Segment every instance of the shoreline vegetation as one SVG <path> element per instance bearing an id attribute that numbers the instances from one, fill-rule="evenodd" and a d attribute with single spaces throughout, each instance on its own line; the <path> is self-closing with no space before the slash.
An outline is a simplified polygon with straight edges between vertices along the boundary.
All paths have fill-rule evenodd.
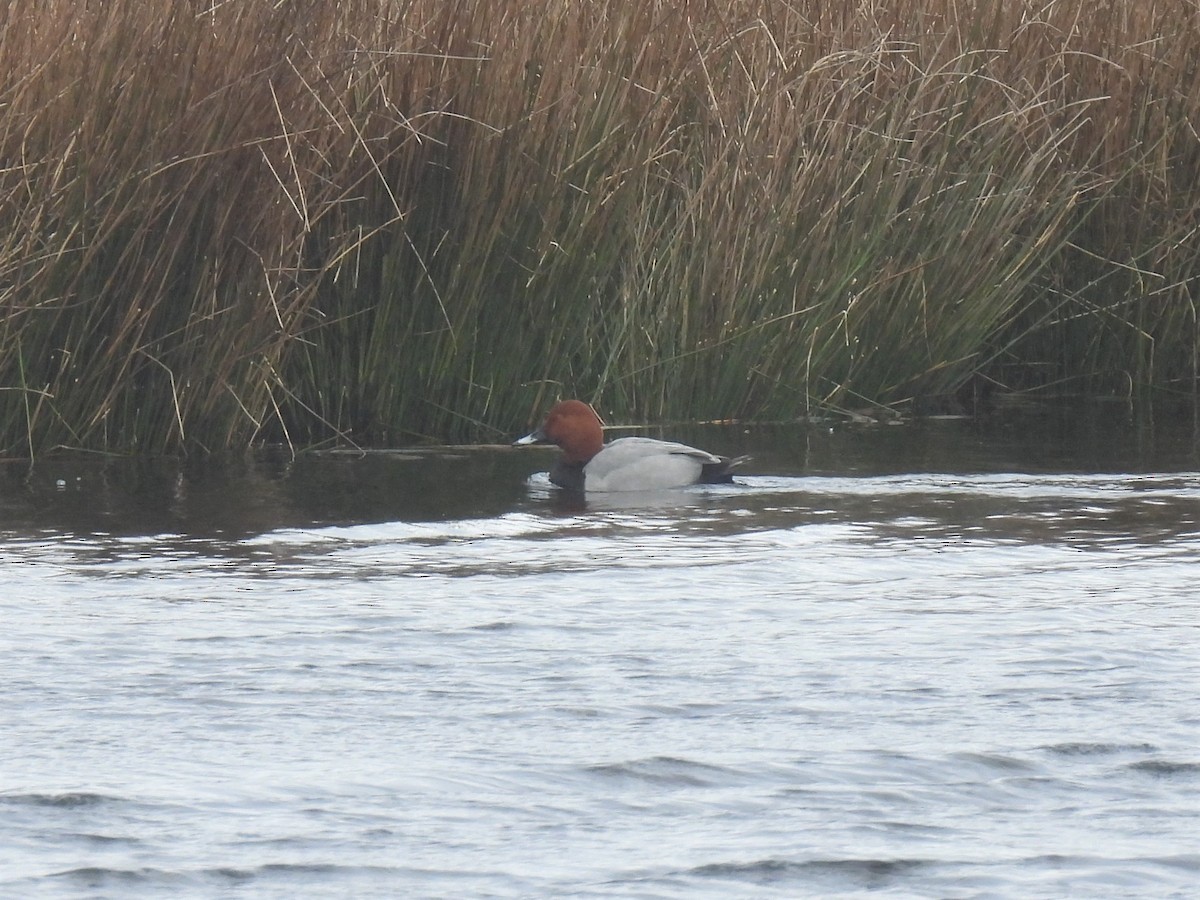
<path id="1" fill-rule="evenodd" d="M 759 418 L 783 420 L 873 406 L 897 408 L 976 391 L 1196 397 L 1200 351 L 1200 7 L 1195 0 L 900 0 L 894 3 L 752 2 L 371 0 L 183 2 L 12 0 L 0 18 L 0 453 L 33 457 L 60 447 L 149 454 L 225 450 L 273 442 L 299 447 L 483 440 L 520 432 L 560 396 L 590 398 L 604 415 L 629 420 Z"/>

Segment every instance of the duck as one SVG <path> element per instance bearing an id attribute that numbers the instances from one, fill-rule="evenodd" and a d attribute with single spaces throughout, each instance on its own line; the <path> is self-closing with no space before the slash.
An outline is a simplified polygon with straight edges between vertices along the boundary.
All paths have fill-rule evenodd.
<path id="1" fill-rule="evenodd" d="M 604 444 L 601 419 L 590 405 L 580 400 L 571 399 L 558 402 L 549 410 L 541 427 L 514 441 L 512 445 L 555 444 L 564 451 L 550 471 L 550 481 L 561 488 L 578 493 L 663 490 L 697 484 L 730 484 L 734 469 L 750 457 L 727 458 L 683 444 L 644 437 L 624 437 Z"/>

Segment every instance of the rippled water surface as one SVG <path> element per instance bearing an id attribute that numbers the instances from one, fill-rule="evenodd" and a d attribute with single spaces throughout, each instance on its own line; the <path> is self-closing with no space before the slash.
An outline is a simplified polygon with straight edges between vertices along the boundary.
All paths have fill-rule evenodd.
<path id="1" fill-rule="evenodd" d="M 1194 897 L 1200 880 L 1200 653 L 1197 638 L 1200 482 L 1191 422 L 1134 428 L 1114 417 L 1067 427 L 1057 420 L 993 424 L 934 422 L 891 428 L 713 430 L 682 435 L 719 451 L 755 454 L 742 485 L 575 503 L 545 484 L 546 454 L 495 448 L 194 466 L 46 461 L 30 472 L 9 463 L 0 480 L 0 895 L 18 897 L 855 897 Z"/>

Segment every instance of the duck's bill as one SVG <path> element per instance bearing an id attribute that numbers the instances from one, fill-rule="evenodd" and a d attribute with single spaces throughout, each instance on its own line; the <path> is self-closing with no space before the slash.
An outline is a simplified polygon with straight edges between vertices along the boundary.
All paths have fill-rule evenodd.
<path id="1" fill-rule="evenodd" d="M 545 437 L 540 429 L 529 434 L 514 441 L 512 446 L 546 443 Z"/>

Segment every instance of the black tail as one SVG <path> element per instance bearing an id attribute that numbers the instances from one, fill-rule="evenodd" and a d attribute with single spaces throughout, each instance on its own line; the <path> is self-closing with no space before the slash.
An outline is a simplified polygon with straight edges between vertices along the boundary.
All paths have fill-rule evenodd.
<path id="1" fill-rule="evenodd" d="M 733 469 L 752 459 L 748 456 L 741 456 L 730 459 L 721 457 L 720 462 L 705 464 L 702 468 L 700 483 L 711 484 L 726 484 L 733 483 Z"/>

